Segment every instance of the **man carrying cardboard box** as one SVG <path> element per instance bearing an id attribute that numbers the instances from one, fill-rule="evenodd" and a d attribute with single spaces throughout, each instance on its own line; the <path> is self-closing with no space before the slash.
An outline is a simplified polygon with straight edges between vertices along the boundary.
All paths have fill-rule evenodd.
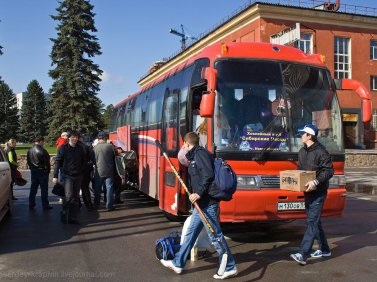
<path id="1" fill-rule="evenodd" d="M 317 138 L 318 134 L 318 128 L 312 124 L 307 124 L 303 129 L 299 129 L 299 133 L 302 133 L 301 138 L 304 145 L 300 150 L 298 156 L 298 170 L 310 170 L 316 172 L 316 178 L 306 183 L 307 190 L 304 192 L 305 206 L 307 217 L 307 228 L 301 243 L 299 252 L 290 255 L 292 259 L 304 266 L 308 257 L 317 258 L 331 256 L 331 252 L 325 235 L 320 220 L 322 210 L 327 194 L 327 190 L 329 186 L 329 180 L 333 175 L 333 166 L 330 154 L 328 152 L 324 146 L 318 142 Z M 319 249 L 315 251 L 312 251 L 312 246 L 315 239 L 317 239 L 319 245 Z"/>

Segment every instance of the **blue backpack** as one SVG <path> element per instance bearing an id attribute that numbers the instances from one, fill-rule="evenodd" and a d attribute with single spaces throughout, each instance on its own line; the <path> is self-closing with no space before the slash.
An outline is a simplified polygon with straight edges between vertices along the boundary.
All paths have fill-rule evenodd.
<path id="1" fill-rule="evenodd" d="M 232 198 L 232 196 L 236 190 L 237 186 L 237 176 L 233 170 L 227 162 L 220 158 L 215 158 L 214 163 L 214 172 L 215 176 L 213 184 L 210 189 L 209 195 L 213 198 L 222 201 L 230 201 Z"/>
<path id="2" fill-rule="evenodd" d="M 164 259 L 165 260 L 172 260 L 175 256 L 175 254 L 179 251 L 180 247 L 181 234 L 178 230 L 174 230 L 168 234 L 168 236 L 160 238 L 156 242 L 155 250 L 156 256 L 158 260 Z"/>

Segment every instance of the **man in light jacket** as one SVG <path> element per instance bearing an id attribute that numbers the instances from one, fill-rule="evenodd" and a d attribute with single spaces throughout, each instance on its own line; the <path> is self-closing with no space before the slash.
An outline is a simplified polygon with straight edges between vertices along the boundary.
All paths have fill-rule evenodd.
<path id="1" fill-rule="evenodd" d="M 114 183 L 115 161 L 115 156 L 113 148 L 113 145 L 106 143 L 106 134 L 102 131 L 97 134 L 98 142 L 94 148 L 95 179 L 94 208 L 99 208 L 100 202 L 101 188 L 105 182 L 106 190 L 106 210 L 110 211 L 114 210 L 114 193 Z"/>

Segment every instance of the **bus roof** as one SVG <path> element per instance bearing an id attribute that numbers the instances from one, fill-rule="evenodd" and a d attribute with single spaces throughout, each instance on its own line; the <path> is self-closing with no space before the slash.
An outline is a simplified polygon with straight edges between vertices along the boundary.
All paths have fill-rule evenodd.
<path id="1" fill-rule="evenodd" d="M 146 85 L 137 92 L 129 96 L 114 106 L 117 107 L 123 104 L 128 100 L 136 96 L 141 92 L 164 80 L 166 78 L 172 75 L 186 66 L 201 58 L 208 58 L 212 64 L 217 58 L 247 58 L 268 60 L 293 62 L 311 65 L 315 65 L 321 67 L 325 67 L 324 56 L 317 54 L 307 54 L 297 48 L 282 45 L 267 43 L 259 43 L 232 42 L 228 43 L 217 43 L 207 46 L 197 53 L 188 58 L 184 59 L 179 63 L 168 68 L 168 61 L 161 68 L 162 70 L 160 75 L 155 79 Z M 163 70 L 166 65 L 167 69 Z"/>

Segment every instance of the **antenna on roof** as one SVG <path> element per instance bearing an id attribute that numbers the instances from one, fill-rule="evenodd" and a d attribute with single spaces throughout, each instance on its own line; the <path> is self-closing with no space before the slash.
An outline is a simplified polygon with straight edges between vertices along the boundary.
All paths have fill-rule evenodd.
<path id="1" fill-rule="evenodd" d="M 191 39 L 196 40 L 197 38 L 187 35 L 185 33 L 183 25 L 181 23 L 181 32 L 179 32 L 176 30 L 171 28 L 169 31 L 169 32 L 173 34 L 181 37 L 181 49 L 182 51 L 186 49 L 186 41 L 187 39 Z"/>

